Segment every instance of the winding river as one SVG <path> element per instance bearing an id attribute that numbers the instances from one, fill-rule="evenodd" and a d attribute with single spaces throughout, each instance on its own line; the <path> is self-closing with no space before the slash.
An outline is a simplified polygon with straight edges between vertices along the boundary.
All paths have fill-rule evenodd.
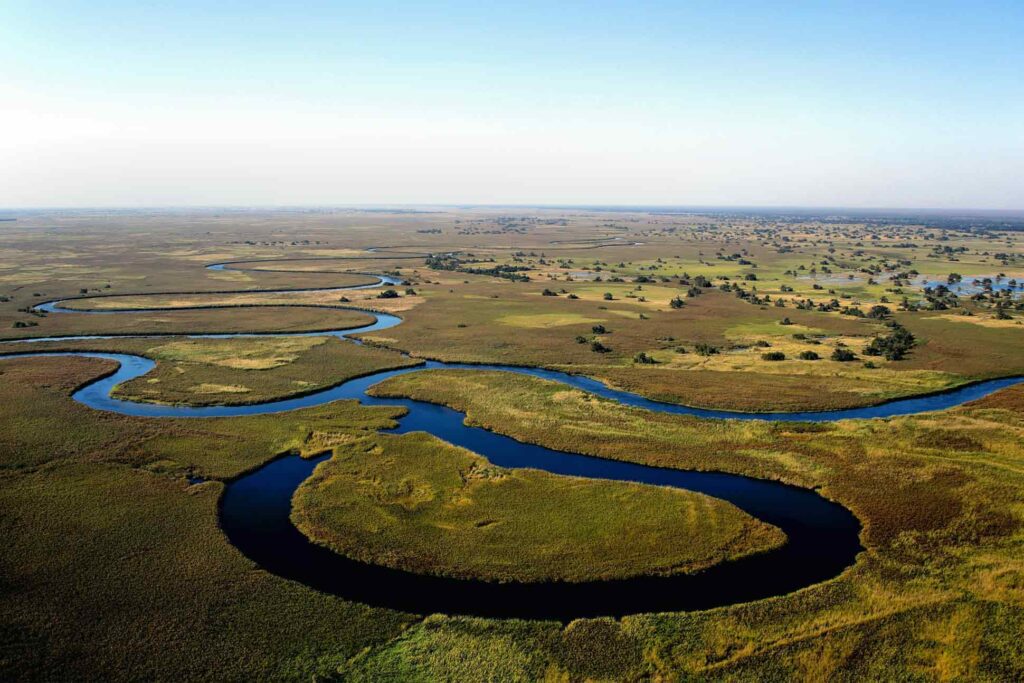
<path id="1" fill-rule="evenodd" d="M 328 455 L 310 459 L 286 455 L 226 484 L 220 507 L 220 522 L 225 535 L 237 549 L 267 571 L 321 591 L 368 604 L 413 612 L 562 620 L 584 617 L 704 609 L 785 594 L 837 576 L 854 562 L 861 549 L 859 521 L 849 510 L 807 489 L 737 475 L 659 468 L 551 450 L 463 424 L 464 415 L 444 406 L 406 399 L 384 399 L 366 395 L 367 388 L 388 378 L 425 369 L 501 370 L 558 381 L 628 406 L 711 419 L 815 421 L 884 417 L 949 408 L 1024 380 L 1010 377 L 972 384 L 951 391 L 849 410 L 795 413 L 744 413 L 699 409 L 659 402 L 610 388 L 597 380 L 539 368 L 493 365 L 474 365 L 429 361 L 415 367 L 384 371 L 302 396 L 251 405 L 194 407 L 160 405 L 112 398 L 114 386 L 148 373 L 156 364 L 147 358 L 126 353 L 34 352 L 2 354 L 0 358 L 59 355 L 108 359 L 118 363 L 117 371 L 78 388 L 72 398 L 94 409 L 150 418 L 226 417 L 276 413 L 353 398 L 367 405 L 401 406 L 407 409 L 394 433 L 422 431 L 482 455 L 495 464 L 507 468 L 529 467 L 557 474 L 676 487 L 723 499 L 786 533 L 787 543 L 778 549 L 719 564 L 694 574 L 590 582 L 508 583 L 462 580 L 416 574 L 355 561 L 309 541 L 290 521 L 292 494 Z M 330 335 L 360 343 L 353 335 L 386 329 L 402 323 L 397 316 L 374 312 L 374 323 L 352 329 L 296 333 L 187 335 L 191 338 L 213 338 Z M 61 307 L 64 300 L 39 304 L 38 309 L 53 313 L 121 314 L 167 309 L 78 310 Z M 11 340 L 2 344 L 105 339 L 109 334 Z M 379 276 L 378 282 L 352 287 L 316 288 L 323 291 L 363 288 L 397 284 L 391 277 Z M 208 269 L 239 268 L 245 261 L 213 264 Z M 175 335 L 130 335 L 150 338 Z"/>

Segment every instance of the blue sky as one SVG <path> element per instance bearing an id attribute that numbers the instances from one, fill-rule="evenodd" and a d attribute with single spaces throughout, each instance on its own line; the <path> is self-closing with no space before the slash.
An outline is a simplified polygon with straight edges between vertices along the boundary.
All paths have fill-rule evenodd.
<path id="1" fill-rule="evenodd" d="M 418 203 L 684 204 L 1024 208 L 1024 3 L 509 3 L 376 3 L 14 2 L 0 3 L 0 89 L 7 104 L 0 112 L 0 206 Z"/>

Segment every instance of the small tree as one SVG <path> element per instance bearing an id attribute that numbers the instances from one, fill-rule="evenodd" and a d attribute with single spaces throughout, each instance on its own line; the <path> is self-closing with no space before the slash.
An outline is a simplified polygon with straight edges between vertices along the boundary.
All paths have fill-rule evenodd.
<path id="1" fill-rule="evenodd" d="M 719 349 L 716 347 L 706 343 L 700 342 L 695 345 L 695 351 L 698 355 L 707 357 L 708 356 L 714 355 L 719 353 Z"/>
<path id="2" fill-rule="evenodd" d="M 855 360 L 857 357 L 855 353 L 848 348 L 838 347 L 831 353 L 831 360 L 841 362 L 847 362 Z"/>
<path id="3" fill-rule="evenodd" d="M 773 351 L 762 354 L 762 359 L 766 361 L 782 361 L 786 359 L 786 357 L 784 353 L 780 351 Z"/>
<path id="4" fill-rule="evenodd" d="M 888 307 L 881 305 L 874 305 L 869 310 L 866 315 L 869 318 L 881 320 L 891 316 L 891 311 Z"/>

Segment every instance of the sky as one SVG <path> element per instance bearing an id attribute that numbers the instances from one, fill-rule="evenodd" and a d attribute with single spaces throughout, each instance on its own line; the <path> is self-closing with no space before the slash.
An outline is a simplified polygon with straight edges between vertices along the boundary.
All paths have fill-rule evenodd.
<path id="1" fill-rule="evenodd" d="M 102 207 L 399 204 L 710 205 L 1024 209 L 1024 2 L 553 2 L 196 2 L 0 0 L 0 207 Z"/>

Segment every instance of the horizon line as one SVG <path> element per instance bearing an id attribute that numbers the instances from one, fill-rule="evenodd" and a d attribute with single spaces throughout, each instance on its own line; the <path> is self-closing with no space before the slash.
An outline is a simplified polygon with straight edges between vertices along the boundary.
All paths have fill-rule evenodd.
<path id="1" fill-rule="evenodd" d="M 125 211 L 236 210 L 369 209 L 395 209 L 428 208 L 465 210 L 472 209 L 525 208 L 544 209 L 619 211 L 624 212 L 667 210 L 699 212 L 746 211 L 822 211 L 880 213 L 884 212 L 948 214 L 953 213 L 984 214 L 999 214 L 1024 218 L 1024 208 L 935 207 L 859 206 L 827 205 L 750 204 L 674 204 L 610 203 L 596 204 L 584 203 L 458 202 L 375 202 L 371 203 L 307 203 L 285 204 L 173 204 L 131 205 L 100 204 L 92 205 L 52 205 L 0 206 L 0 215 L 21 211 Z"/>

